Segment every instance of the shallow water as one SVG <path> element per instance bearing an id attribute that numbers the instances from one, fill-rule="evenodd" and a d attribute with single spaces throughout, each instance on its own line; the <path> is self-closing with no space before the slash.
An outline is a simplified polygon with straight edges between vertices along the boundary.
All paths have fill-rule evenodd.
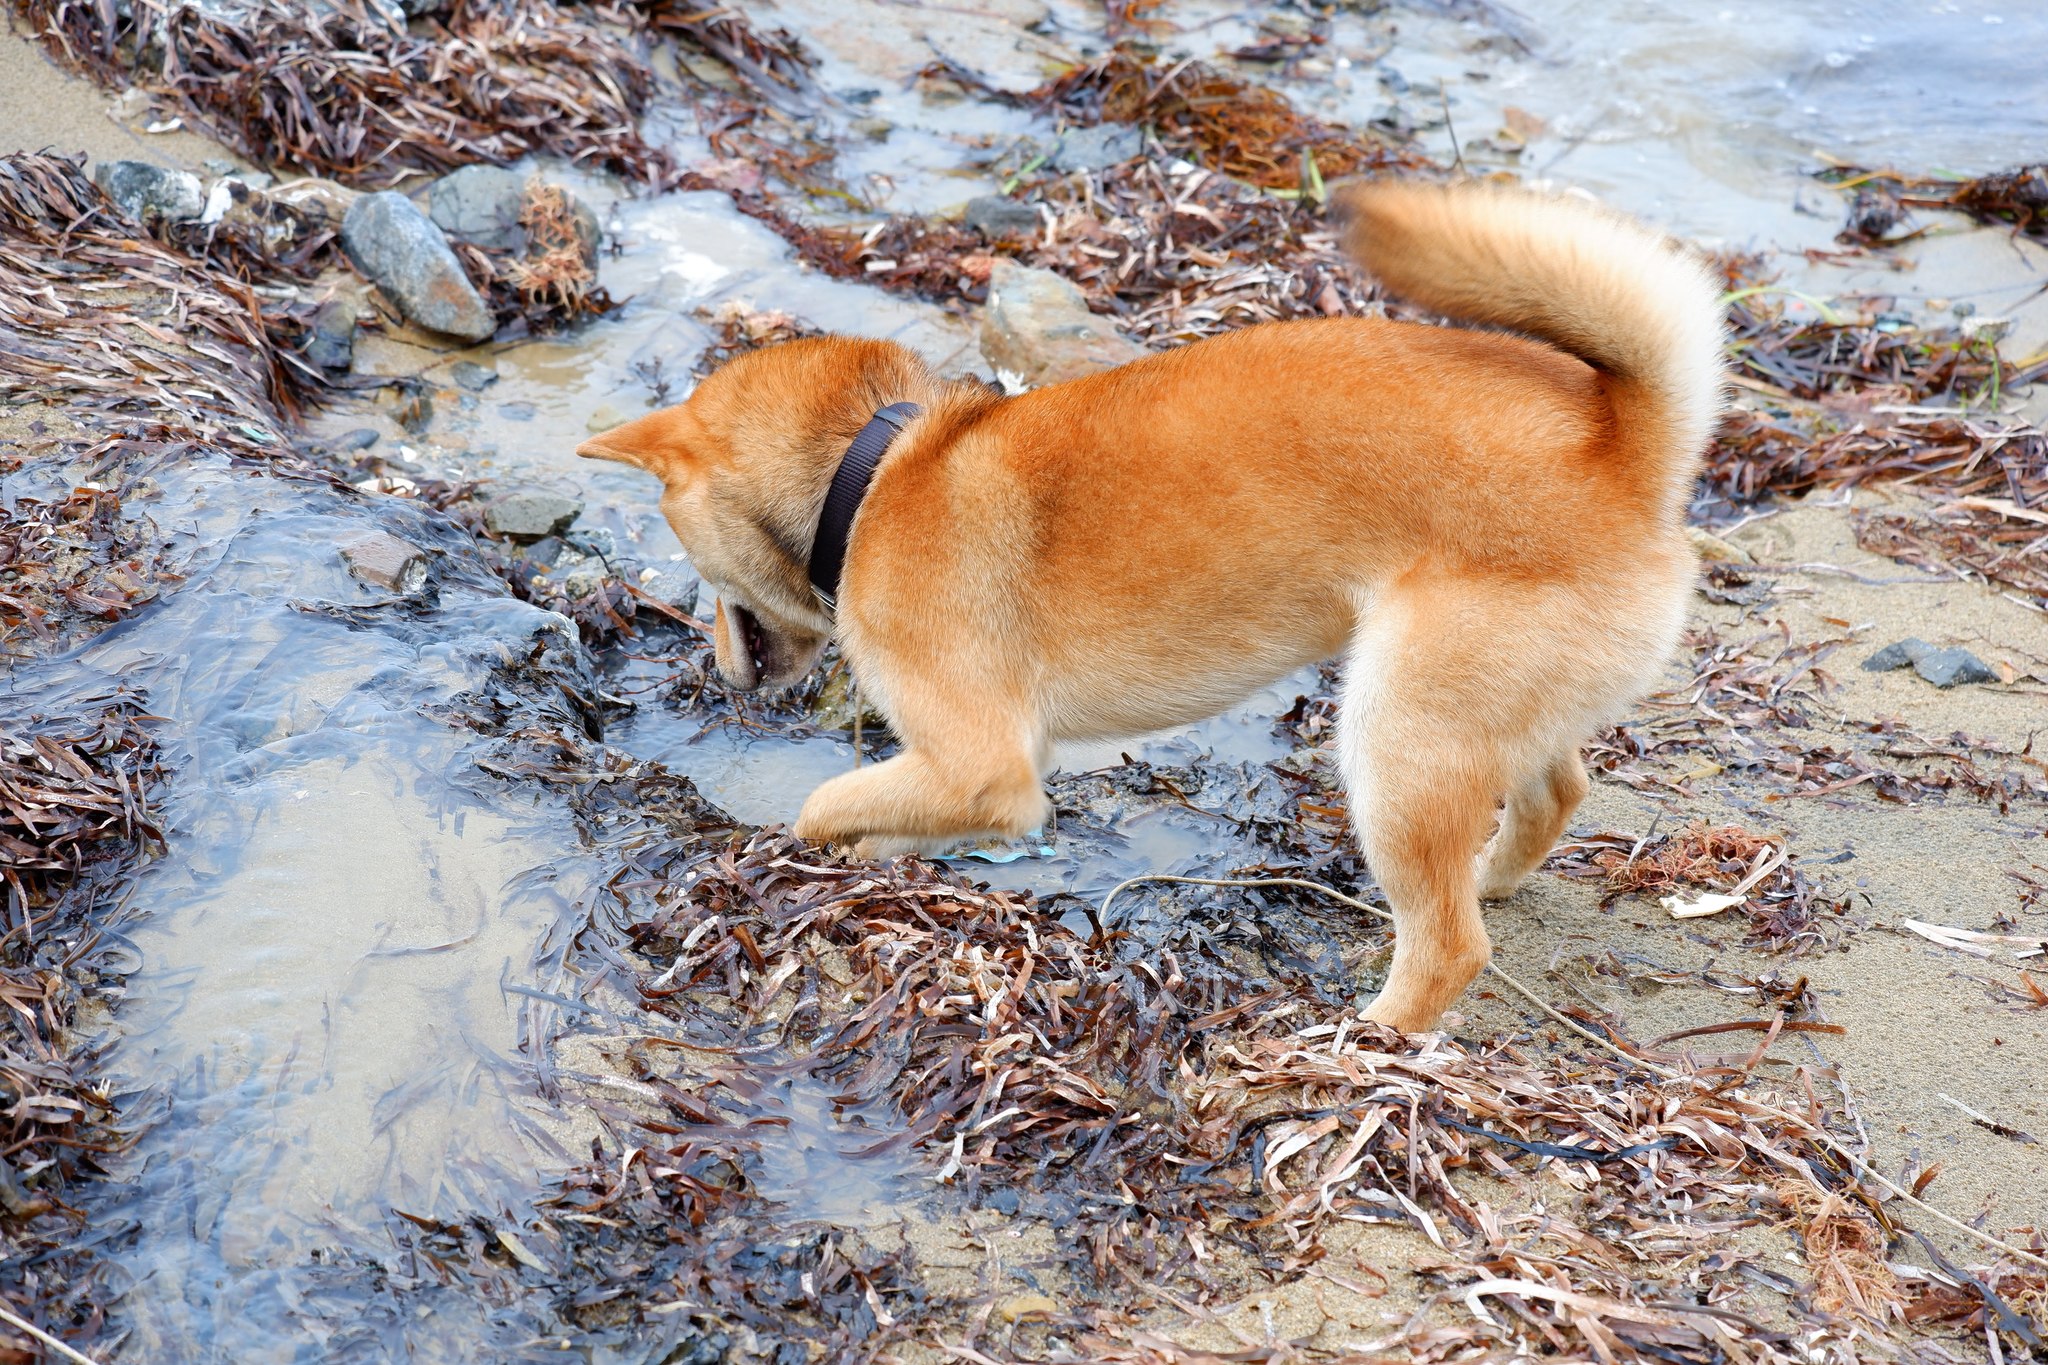
<path id="1" fill-rule="evenodd" d="M 112 1218 L 133 1221 L 136 1239 L 123 1255 L 136 1347 L 150 1360 L 266 1358 L 314 1250 L 374 1241 L 392 1208 L 433 1216 L 495 1208 L 531 1189 L 538 1169 L 563 1160 L 564 1120 L 540 1098 L 520 1046 L 537 1022 L 524 990 L 556 987 L 546 943 L 583 888 L 568 818 L 475 772 L 475 739 L 430 714 L 542 640 L 562 640 L 566 622 L 508 598 L 472 566 L 460 537 L 434 531 L 414 507 L 332 493 L 193 460 L 157 472 L 156 519 L 178 530 L 187 581 L 159 605 L 110 629 L 66 660 L 35 670 L 46 700 L 115 680 L 146 693 L 174 780 L 163 813 L 168 847 L 131 894 L 127 938 L 135 958 L 111 1069 L 123 1089 L 151 1092 L 161 1115 L 129 1156 Z M 348 575 L 334 544 L 376 527 L 440 548 L 431 609 L 394 604 Z"/>
<path id="2" fill-rule="evenodd" d="M 407 504 L 303 489 L 204 465 L 163 476 L 159 520 L 180 529 L 189 579 L 160 603 L 19 686 L 52 696 L 116 679 L 147 690 L 173 764 L 168 854 L 141 879 L 128 935 L 136 954 L 113 1067 L 124 1087 L 159 1091 L 166 1112 L 133 1155 L 117 1215 L 138 1228 L 121 1262 L 135 1283 L 123 1309 L 140 1360 L 322 1358 L 356 1301 L 324 1297 L 315 1253 L 385 1257 L 392 1210 L 432 1217 L 511 1208 L 589 1140 L 588 1123 L 541 1094 L 534 1051 L 570 1025 L 559 1008 L 564 933 L 594 890 L 561 803 L 483 776 L 473 765 L 481 741 L 434 718 L 433 708 L 489 684 L 493 668 L 565 624 L 508 598 Z M 1792 249 L 1827 245 L 1842 218 L 1839 197 L 1807 178 L 1816 155 L 1967 172 L 2012 164 L 2048 146 L 2048 8 L 1996 1 L 1601 5 L 1587 0 L 1527 0 L 1516 13 L 1463 20 L 1427 4 L 1338 19 L 1327 70 L 1280 84 L 1335 116 L 1364 120 L 1396 105 L 1446 155 L 1454 131 L 1477 167 L 1510 105 L 1543 122 L 1515 165 L 1588 188 L 1695 236 Z M 677 553 L 646 475 L 570 455 L 590 430 L 682 396 L 708 333 L 698 311 L 732 299 L 916 346 L 949 373 L 981 367 L 970 325 L 938 309 L 801 269 L 780 240 L 712 192 L 634 199 L 573 175 L 570 183 L 616 225 L 602 281 L 626 307 L 576 334 L 482 354 L 500 378 L 478 395 L 442 388 L 434 427 L 408 436 L 370 406 L 320 417 L 328 432 L 369 424 L 431 472 L 574 490 L 635 559 L 659 564 Z M 889 209 L 942 207 L 995 186 L 983 165 L 1005 140 L 1040 128 L 1027 115 L 972 103 L 926 104 L 907 77 L 934 54 L 995 66 L 1012 85 L 1027 84 L 1051 47 L 1080 44 L 1101 11 L 1062 3 L 1033 38 L 934 29 L 896 42 L 887 7 L 815 34 L 836 128 L 870 117 L 894 125 L 886 138 L 848 144 L 848 176 Z M 802 1078 L 764 1096 L 759 1185 L 794 1218 L 869 1226 L 925 1179 L 922 1157 L 856 1157 L 877 1132 Z M 708 797 L 748 822 L 788 821 L 813 786 L 854 760 L 844 735 L 761 739 L 647 701 L 609 732 L 611 743 L 692 776 Z M 1051 853 L 962 865 L 995 884 L 1096 900 L 1132 872 L 1228 868 L 1239 849 L 1211 816 L 1170 808 L 1049 833 Z M 1800 264 L 1801 278 L 2004 309 L 2039 284 L 2038 257 L 1986 232 L 1955 232 L 1925 247 L 1912 277 Z M 1218 719 L 1173 734 L 1062 753 L 1068 773 L 1139 759 L 1261 764 L 1286 752 L 1271 726 L 1310 679 L 1286 680 Z M 319 547 L 370 525 L 439 545 L 440 607 L 424 613 L 383 605 Z M 468 1359 L 490 1325 L 454 1297 L 432 1325 L 397 1312 L 353 1340 L 371 1358 Z M 1251 40 L 1250 23 L 1189 4 L 1169 45 L 1204 57 Z M 457 357 L 390 343 L 365 347 L 366 370 L 441 379 Z M 832 0 L 790 1 L 789 27 L 831 16 Z"/>

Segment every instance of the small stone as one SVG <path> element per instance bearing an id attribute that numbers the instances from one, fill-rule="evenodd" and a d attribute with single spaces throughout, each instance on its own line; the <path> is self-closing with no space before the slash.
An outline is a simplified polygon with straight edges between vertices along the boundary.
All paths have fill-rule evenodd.
<path id="1" fill-rule="evenodd" d="M 1864 670 L 1876 672 L 1895 670 L 1910 664 L 1925 681 L 1945 689 L 1959 685 L 1999 681 L 1999 675 L 1975 655 L 1958 647 L 1936 649 L 1916 637 L 1909 637 L 1884 647 L 1865 660 L 1861 666 Z"/>
<path id="2" fill-rule="evenodd" d="M 964 223 L 978 232 L 989 242 L 1033 236 L 1040 229 L 1040 217 L 1032 205 L 1002 196 L 981 196 L 967 202 L 963 216 Z"/>
<path id="3" fill-rule="evenodd" d="M 1975 655 L 1959 647 L 1928 651 L 1914 661 L 1915 671 L 1927 682 L 1944 689 L 1959 685 L 1995 682 L 1999 676 Z"/>
<path id="4" fill-rule="evenodd" d="M 1852 200 L 1843 237 L 1871 242 L 1881 240 L 1900 223 L 1904 216 L 1904 210 L 1896 195 L 1882 184 L 1870 184 L 1858 190 Z"/>
<path id="5" fill-rule="evenodd" d="M 490 532 L 517 541 L 536 541 L 544 537 L 565 533 L 584 507 L 577 499 L 541 491 L 525 491 L 505 495 L 486 508 L 485 525 Z"/>
<path id="6" fill-rule="evenodd" d="M 1701 528 L 1688 526 L 1687 537 L 1699 558 L 1705 562 L 1734 563 L 1751 563 L 1754 559 L 1748 552 Z"/>
<path id="7" fill-rule="evenodd" d="M 673 565 L 667 568 L 644 570 L 641 576 L 640 588 L 647 595 L 687 616 L 697 617 L 701 593 L 701 582 L 692 571 L 679 565 Z"/>
<path id="8" fill-rule="evenodd" d="M 622 425 L 629 419 L 608 402 L 593 410 L 586 422 L 586 430 L 592 434 L 601 434 Z"/>
<path id="9" fill-rule="evenodd" d="M 329 441 L 330 448 L 338 452 L 351 452 L 368 449 L 376 444 L 381 439 L 381 435 L 376 429 L 365 427 L 351 430 Z"/>
<path id="10" fill-rule="evenodd" d="M 497 409 L 498 415 L 505 420 L 519 422 L 531 421 L 536 415 L 535 405 L 528 402 L 507 402 L 499 405 Z"/>
<path id="11" fill-rule="evenodd" d="M 858 697 L 851 673 L 842 669 L 829 677 L 820 688 L 811 708 L 812 717 L 816 724 L 825 729 L 851 731 L 854 727 L 857 714 L 862 726 L 880 729 L 888 723 L 864 697 Z"/>
<path id="12" fill-rule="evenodd" d="M 455 384 L 473 392 L 479 392 L 498 381 L 500 376 L 496 370 L 470 361 L 457 361 L 451 368 L 450 375 Z"/>
<path id="13" fill-rule="evenodd" d="M 425 552 L 406 541 L 384 532 L 374 532 L 341 545 L 341 553 L 351 572 L 366 583 L 406 595 L 414 594 L 424 585 L 427 574 L 427 558 Z"/>
<path id="14" fill-rule="evenodd" d="M 1114 367 L 1145 356 L 1148 351 L 1120 335 L 1108 321 L 1091 313 L 1078 287 L 1050 270 L 1023 267 L 999 258 L 991 266 L 988 302 L 981 321 L 981 348 L 989 364 L 1033 386 L 1049 384 Z"/>
<path id="15" fill-rule="evenodd" d="M 342 244 L 357 268 L 391 298 L 405 317 L 425 328 L 474 342 L 489 339 L 497 329 L 494 316 L 465 274 L 442 232 L 405 196 L 387 191 L 360 196 L 346 213 L 341 234 Z"/>
<path id="16" fill-rule="evenodd" d="M 1135 127 L 1119 124 L 1101 124 L 1094 127 L 1071 129 L 1064 134 L 1049 163 L 1060 171 L 1096 172 L 1127 162 L 1141 155 L 1143 150 L 1143 133 Z"/>
<path id="17" fill-rule="evenodd" d="M 514 249 L 524 244 L 518 220 L 528 178 L 500 167 L 479 164 L 463 167 L 435 181 L 428 191 L 428 211 L 433 222 L 448 236 L 486 247 Z"/>
<path id="18" fill-rule="evenodd" d="M 434 415 L 434 407 L 431 396 L 423 390 L 406 395 L 398 404 L 393 413 L 393 419 L 411 435 L 420 436 L 431 426 Z"/>
<path id="19" fill-rule="evenodd" d="M 540 569 L 550 568 L 566 553 L 574 558 L 574 552 L 570 551 L 562 538 L 550 535 L 518 548 L 517 555 L 527 563 Z"/>
<path id="20" fill-rule="evenodd" d="M 612 575 L 604 560 L 594 556 L 576 556 L 572 554 L 557 562 L 553 569 L 567 595 L 574 599 L 587 597 L 597 592 Z"/>
<path id="21" fill-rule="evenodd" d="M 353 362 L 353 344 L 357 323 L 356 307 L 352 300 L 336 297 L 324 301 L 314 313 L 304 353 L 310 362 L 325 370 L 346 371 Z"/>
<path id="22" fill-rule="evenodd" d="M 1918 637 L 1909 637 L 1883 647 L 1863 661 L 1861 668 L 1866 671 L 1879 672 L 1895 670 L 1915 663 L 1931 651 L 1932 647 Z"/>
<path id="23" fill-rule="evenodd" d="M 203 216 L 207 201 L 196 175 L 142 161 L 121 160 L 97 163 L 93 171 L 93 182 L 130 218 L 142 223 L 155 219 L 182 223 Z"/>
<path id="24" fill-rule="evenodd" d="M 610 529 L 599 527 L 570 531 L 564 538 L 567 544 L 584 554 L 607 558 L 617 556 L 616 539 Z"/>

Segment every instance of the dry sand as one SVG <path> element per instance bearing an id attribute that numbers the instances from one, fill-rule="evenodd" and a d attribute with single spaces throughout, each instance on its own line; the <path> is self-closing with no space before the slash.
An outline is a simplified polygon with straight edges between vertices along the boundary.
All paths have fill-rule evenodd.
<path id="1" fill-rule="evenodd" d="M 0 35 L 0 153 L 48 151 L 66 155 L 84 154 L 92 161 L 140 158 L 197 172 L 207 159 L 220 159 L 245 164 L 211 140 L 181 126 L 155 135 L 142 130 L 173 117 L 141 109 L 122 119 L 113 114 L 114 103 L 102 90 L 51 62 L 26 25 L 10 13 L 7 27 Z"/>

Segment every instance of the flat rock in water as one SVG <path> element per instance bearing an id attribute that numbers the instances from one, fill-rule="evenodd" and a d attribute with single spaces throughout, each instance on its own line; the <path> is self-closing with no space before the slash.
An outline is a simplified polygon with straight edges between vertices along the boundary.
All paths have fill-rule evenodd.
<path id="1" fill-rule="evenodd" d="M 1039 215 L 1032 205 L 1003 196 L 993 195 L 974 198 L 967 203 L 963 216 L 964 223 L 990 241 L 1027 237 L 1036 233 L 1041 225 Z"/>
<path id="2" fill-rule="evenodd" d="M 682 564 L 672 564 L 659 569 L 651 569 L 643 573 L 640 584 L 641 590 L 654 599 L 688 616 L 697 617 L 702 583 L 692 570 Z"/>
<path id="3" fill-rule="evenodd" d="M 490 532 L 519 541 L 537 541 L 545 537 L 565 533 L 583 509 L 580 501 L 562 495 L 537 491 L 511 493 L 499 498 L 485 510 L 485 525 Z"/>
<path id="4" fill-rule="evenodd" d="M 1134 159 L 1143 153 L 1143 133 L 1134 126 L 1118 124 L 1101 124 L 1094 127 L 1071 129 L 1062 136 L 1058 146 L 1050 158 L 1050 164 L 1061 171 L 1101 171 Z"/>
<path id="5" fill-rule="evenodd" d="M 988 301 L 981 321 L 981 349 L 989 364 L 1036 387 L 1115 367 L 1147 355 L 1146 349 L 1120 335 L 1107 319 L 1091 314 L 1078 287 L 1052 271 L 1022 267 L 1001 258 L 992 265 Z"/>
<path id="6" fill-rule="evenodd" d="M 341 545 L 341 552 L 352 573 L 367 583 L 406 595 L 416 592 L 424 585 L 427 572 L 426 552 L 404 540 L 384 532 L 374 532 Z"/>
<path id="7" fill-rule="evenodd" d="M 479 164 L 463 167 L 434 182 L 428 193 L 428 211 L 432 221 L 450 237 L 489 247 L 513 250 L 524 242 L 518 220 L 528 178 L 500 167 Z"/>
<path id="8" fill-rule="evenodd" d="M 341 231 L 342 244 L 358 269 L 389 296 L 407 319 L 423 327 L 472 342 L 490 339 L 497 327 L 490 309 L 470 282 L 440 229 L 405 196 L 388 191 L 360 196 L 348 210 Z"/>
<path id="9" fill-rule="evenodd" d="M 1909 637 L 1884 647 L 1865 660 L 1861 666 L 1866 671 L 1889 671 L 1910 665 L 1926 681 L 1940 688 L 1997 681 L 1998 674 L 1972 653 L 1958 647 L 1937 649 L 1916 637 Z"/>
<path id="10" fill-rule="evenodd" d="M 91 175 L 95 183 L 130 218 L 143 223 L 155 218 L 177 223 L 202 217 L 207 204 L 199 179 L 190 173 L 140 161 L 122 160 L 96 164 Z"/>
<path id="11" fill-rule="evenodd" d="M 456 385 L 473 392 L 479 392 L 497 382 L 500 376 L 496 370 L 466 360 L 457 362 L 451 367 L 450 376 Z"/>

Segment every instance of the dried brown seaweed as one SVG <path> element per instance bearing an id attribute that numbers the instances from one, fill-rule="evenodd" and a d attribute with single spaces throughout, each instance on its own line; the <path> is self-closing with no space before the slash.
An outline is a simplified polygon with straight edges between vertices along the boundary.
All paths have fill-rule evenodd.
<path id="1" fill-rule="evenodd" d="M 1824 894 L 1785 852 L 1782 839 L 1759 835 L 1740 828 L 1694 822 L 1675 834 L 1640 838 L 1619 834 L 1602 834 L 1573 839 L 1554 853 L 1548 865 L 1567 876 L 1601 880 L 1603 907 L 1628 894 L 1663 898 L 1699 889 L 1724 893 L 1748 883 L 1739 911 L 1757 942 L 1776 949 L 1817 946 L 1836 933 L 1847 902 Z"/>
<path id="2" fill-rule="evenodd" d="M 106 894 L 161 837 L 151 810 L 159 773 L 155 746 L 133 697 L 111 696 L 73 702 L 65 719 L 17 715 L 0 722 L 0 877 L 5 881 L 5 908 L 0 917 L 0 1267 L 0 1305 L 58 1335 L 89 1341 L 104 1330 L 107 1295 L 93 1267 L 92 1252 L 73 1246 L 82 1228 L 66 1197 L 71 1184 L 96 1172 L 98 1160 L 124 1143 L 120 1116 L 99 1075 L 98 1055 L 82 1036 L 79 1011 L 98 985 L 94 951 Z M 0 1353 L 37 1350 L 0 1325 Z"/>
<path id="3" fill-rule="evenodd" d="M 2016 232 L 2048 240 L 2048 162 L 1974 178 L 1941 178 L 1848 166 L 1823 171 L 1822 178 L 1840 188 L 1858 191 L 1859 196 L 1875 193 L 1899 209 L 1916 208 L 1964 213 L 1983 221 L 2010 224 Z M 1883 214 L 1875 222 L 1851 216 L 1857 238 L 1881 243 L 1898 218 Z"/>
<path id="4" fill-rule="evenodd" d="M 2015 802 L 2041 799 L 2048 787 L 2028 764 L 1987 773 L 1978 760 L 2019 757 L 2001 746 L 1962 735 L 1934 742 L 1893 721 L 1855 722 L 1828 706 L 1825 697 L 1836 686 L 1826 663 L 1850 642 L 1845 637 L 1795 643 L 1781 625 L 1742 639 L 1728 639 L 1712 626 L 1689 629 L 1682 640 L 1693 660 L 1689 677 L 1644 699 L 1639 717 L 1604 732 L 1585 750 L 1589 764 L 1629 786 L 1690 796 L 1696 783 L 1726 774 L 1771 782 L 1779 788 L 1764 799 L 1808 798 L 1853 799 L 1851 793 L 1897 802 L 1953 792 L 2008 808 Z M 1727 569 L 1711 581 L 1741 587 L 1746 576 L 1740 566 L 1714 566 Z"/>
<path id="5" fill-rule="evenodd" d="M 915 861 L 884 866 L 825 864 L 789 837 L 768 832 L 700 858 L 682 881 L 643 864 L 653 903 L 626 927 L 652 964 L 641 984 L 647 1005 L 702 1038 L 697 1064 L 681 1068 L 643 1050 L 638 1078 L 661 1118 L 638 1121 L 649 1179 L 639 1186 L 677 1225 L 705 1223 L 706 1169 L 718 1169 L 719 1200 L 744 1183 L 745 1095 L 764 1078 L 759 1049 L 774 1045 L 777 1072 L 800 1071 L 827 1084 L 848 1111 L 897 1110 L 901 1125 L 885 1142 L 926 1147 L 945 1181 L 1061 1194 L 1076 1270 L 1121 1306 L 1095 1309 L 1085 1358 L 1108 1360 L 1212 1359 L 1136 1328 L 1127 1313 L 1151 1299 L 1200 1305 L 1229 1302 L 1245 1269 L 1290 1274 L 1318 1261 L 1324 1236 L 1348 1221 L 1407 1226 L 1441 1251 L 1429 1274 L 1466 1310 L 1454 1326 L 1413 1323 L 1414 1346 L 1595 1355 L 1608 1360 L 1793 1361 L 1818 1338 L 1788 1333 L 1741 1309 L 1749 1258 L 1725 1249 L 1733 1232 L 1777 1225 L 1850 1253 L 1836 1230 L 1867 1198 L 1830 1175 L 1834 1161 L 1753 1073 L 1692 1079 L 1604 1053 L 1542 1055 L 1507 1043 L 1473 1049 L 1442 1038 L 1401 1041 L 1320 998 L 1299 979 L 1262 980 L 1190 939 L 1143 947 L 1047 917 L 1028 897 L 980 888 Z M 1808 1333 L 1845 1334 L 1828 1297 L 1842 1286 L 1818 1265 Z M 941 1337 L 960 1359 L 1009 1358 L 973 1333 Z M 644 1292 L 688 1292 L 687 1254 Z M 582 1187 L 619 1199 L 631 1182 L 608 1175 Z M 1290 1348 L 1249 1343 L 1243 1359 L 1291 1359 Z M 1466 1180 L 1477 1172 L 1501 1182 L 1509 1201 Z"/>
<path id="6" fill-rule="evenodd" d="M 654 84 L 642 58 L 604 24 L 605 11 L 538 0 L 464 1 L 418 36 L 368 0 L 303 5 L 277 0 L 247 0 L 232 7 L 143 0 L 123 7 L 72 0 L 14 0 L 52 51 L 107 85 L 145 88 L 263 168 L 296 170 L 366 186 L 386 186 L 415 171 L 441 172 L 475 162 L 505 163 L 542 151 L 591 163 L 645 184 L 667 184 L 674 178 L 669 154 L 643 140 L 636 125 Z"/>

